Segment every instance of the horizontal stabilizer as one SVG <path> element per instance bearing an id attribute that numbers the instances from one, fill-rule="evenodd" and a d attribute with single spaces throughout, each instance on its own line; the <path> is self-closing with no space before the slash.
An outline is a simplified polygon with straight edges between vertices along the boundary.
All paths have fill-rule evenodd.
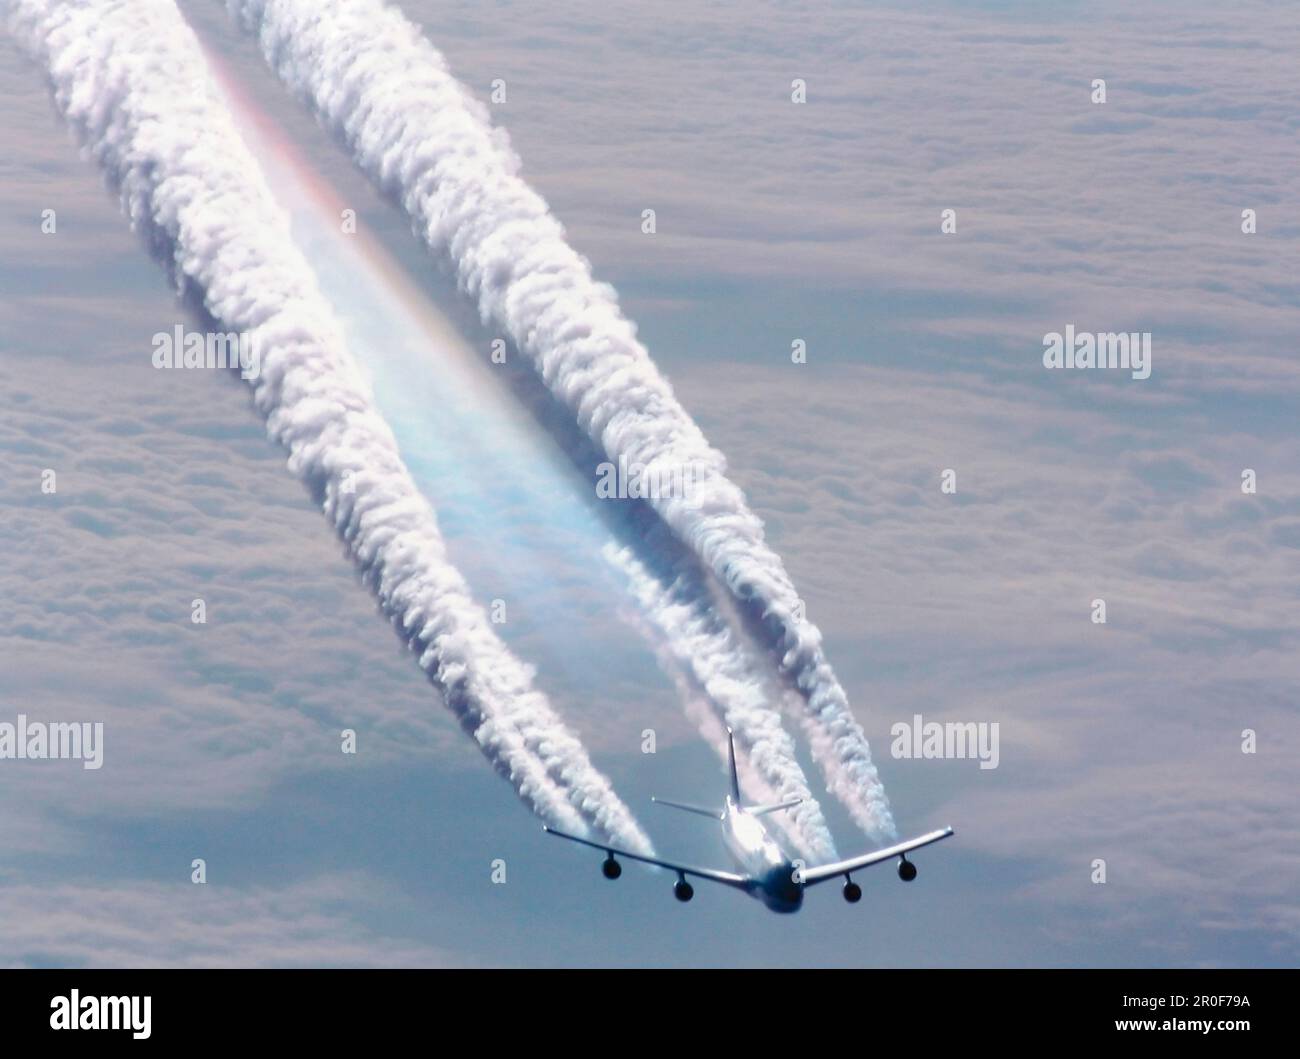
<path id="1" fill-rule="evenodd" d="M 667 806 L 704 816 L 717 820 L 721 820 L 723 815 L 721 810 L 709 808 L 652 797 L 652 801 L 658 804 Z"/>
<path id="2" fill-rule="evenodd" d="M 759 816 L 774 812 L 791 808 L 803 802 L 804 798 L 794 798 L 783 802 L 773 803 L 757 806 L 747 808 L 747 812 L 753 816 Z"/>

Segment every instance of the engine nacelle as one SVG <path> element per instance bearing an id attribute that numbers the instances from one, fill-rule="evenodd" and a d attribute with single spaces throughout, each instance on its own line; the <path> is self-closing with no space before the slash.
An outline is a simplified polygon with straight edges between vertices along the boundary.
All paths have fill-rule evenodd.
<path id="1" fill-rule="evenodd" d="M 907 882 L 913 881 L 917 875 L 917 867 L 905 858 L 902 858 L 898 867 L 898 875 L 901 880 Z"/>
<path id="2" fill-rule="evenodd" d="M 856 903 L 861 899 L 862 893 L 860 886 L 850 880 L 845 883 L 842 893 L 845 900 L 849 903 Z"/>
<path id="3" fill-rule="evenodd" d="M 602 871 L 605 878 L 611 880 L 617 879 L 621 876 L 622 870 L 621 866 L 617 860 L 611 855 L 603 862 Z"/>
<path id="4" fill-rule="evenodd" d="M 677 900 L 684 903 L 690 901 L 694 895 L 694 888 L 683 878 L 674 884 L 673 892 Z"/>

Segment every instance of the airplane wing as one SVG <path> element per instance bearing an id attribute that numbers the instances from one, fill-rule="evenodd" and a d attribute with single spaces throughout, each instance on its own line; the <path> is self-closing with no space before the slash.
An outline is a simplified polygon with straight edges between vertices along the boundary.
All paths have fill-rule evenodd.
<path id="1" fill-rule="evenodd" d="M 544 830 L 549 833 L 602 851 L 612 856 L 622 857 L 648 864 L 661 867 L 683 874 L 687 874 L 729 885 L 742 890 L 750 890 L 754 884 L 754 880 L 745 876 L 718 870 L 688 866 L 630 852 L 609 845 L 575 836 L 544 825 Z"/>
<path id="2" fill-rule="evenodd" d="M 887 848 L 830 864 L 801 870 L 802 883 L 807 886 L 885 861 L 949 837 L 954 833 L 950 826 L 906 841 Z"/>

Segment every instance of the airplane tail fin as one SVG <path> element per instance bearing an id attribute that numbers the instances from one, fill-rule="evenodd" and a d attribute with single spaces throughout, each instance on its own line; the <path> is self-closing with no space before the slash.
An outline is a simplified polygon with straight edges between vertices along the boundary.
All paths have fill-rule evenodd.
<path id="1" fill-rule="evenodd" d="M 727 728 L 730 796 L 731 804 L 738 808 L 741 807 L 738 773 L 733 730 Z M 652 802 L 717 820 L 724 819 L 726 811 L 656 797 L 652 797 Z M 750 816 L 759 816 L 792 808 L 805 800 L 799 796 L 779 802 L 745 807 Z"/>
<path id="2" fill-rule="evenodd" d="M 729 726 L 727 730 L 729 755 L 730 789 L 731 798 L 736 805 L 740 805 L 740 795 L 733 732 Z"/>

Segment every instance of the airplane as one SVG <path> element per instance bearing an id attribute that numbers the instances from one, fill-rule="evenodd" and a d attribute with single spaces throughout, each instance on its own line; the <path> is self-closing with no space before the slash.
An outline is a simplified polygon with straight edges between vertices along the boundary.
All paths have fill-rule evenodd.
<path id="1" fill-rule="evenodd" d="M 715 819 L 721 823 L 724 840 L 741 873 L 682 865 L 624 850 L 544 826 L 545 832 L 606 852 L 602 870 L 608 880 L 618 879 L 622 872 L 617 856 L 668 869 L 678 874 L 673 893 L 680 902 L 689 902 L 695 893 L 685 876 L 690 875 L 731 886 L 757 899 L 773 912 L 792 913 L 801 909 L 804 889 L 833 878 L 844 877 L 843 896 L 848 903 L 857 903 L 863 894 L 850 873 L 898 857 L 898 876 L 907 883 L 916 878 L 917 870 L 906 854 L 955 834 L 949 826 L 874 852 L 808 869 L 787 856 L 768 832 L 759 818 L 770 813 L 790 809 L 804 799 L 754 806 L 741 805 L 733 733 L 728 728 L 730 789 L 723 809 L 717 810 L 655 798 L 655 803 Z"/>

